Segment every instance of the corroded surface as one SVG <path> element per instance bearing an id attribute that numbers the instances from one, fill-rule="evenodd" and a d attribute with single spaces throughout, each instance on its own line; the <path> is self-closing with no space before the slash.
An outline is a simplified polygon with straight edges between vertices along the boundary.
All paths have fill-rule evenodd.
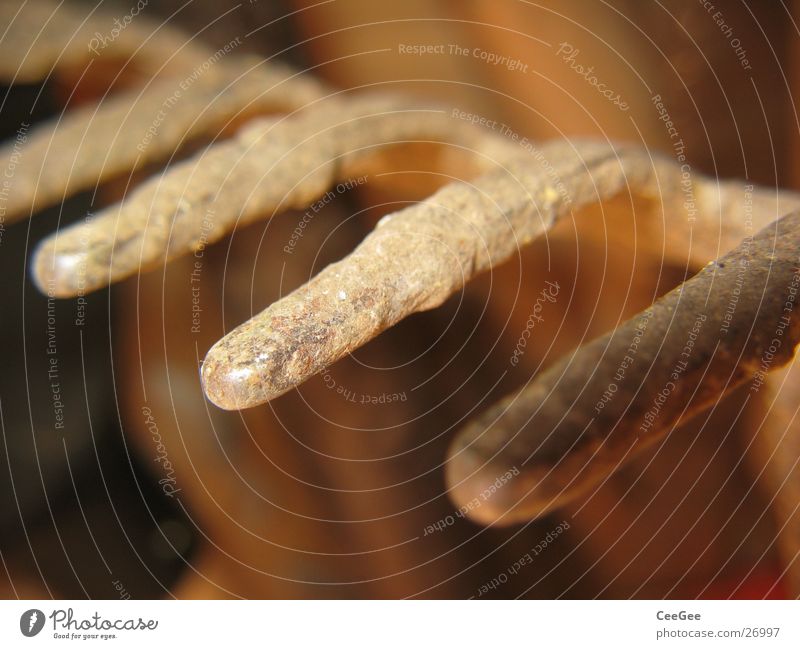
<path id="1" fill-rule="evenodd" d="M 2 147 L 0 158 L 14 160 L 16 175 L 5 206 L 7 222 L 150 162 L 166 159 L 187 140 L 202 137 L 218 140 L 201 153 L 167 169 L 85 223 L 62 230 L 43 242 L 34 259 L 35 280 L 50 295 L 77 296 L 206 246 L 242 224 L 286 209 L 307 207 L 334 184 L 369 169 L 377 153 L 407 142 L 444 142 L 452 161 L 470 156 L 479 174 L 473 182 L 454 182 L 418 204 L 387 216 L 354 252 L 228 334 L 210 349 L 201 371 L 207 397 L 225 409 L 249 408 L 288 391 L 412 313 L 438 306 L 474 276 L 501 263 L 580 207 L 628 194 L 655 206 L 647 215 L 662 218 L 667 241 L 679 247 L 692 243 L 688 256 L 694 263 L 717 257 L 781 214 L 800 208 L 798 195 L 693 175 L 687 180 L 676 163 L 639 149 L 598 142 L 557 142 L 526 146 L 469 123 L 452 111 L 386 95 L 338 94 L 316 80 L 258 59 L 189 44 L 162 70 L 183 37 L 139 17 L 96 53 L 86 45 L 114 21 L 105 13 L 87 15 L 41 3 L 3 3 L 0 12 L 10 28 L 0 45 L 0 76 L 19 81 L 39 81 L 52 72 L 89 65 L 93 59 L 140 62 L 154 73 L 142 91 L 120 92 L 93 107 L 77 109 Z M 487 522 L 523 520 L 537 516 L 601 480 L 638 449 L 657 442 L 680 419 L 709 406 L 736 385 L 766 373 L 791 358 L 797 333 L 794 316 L 781 334 L 783 343 L 768 365 L 762 362 L 776 328 L 777 310 L 796 274 L 797 216 L 779 223 L 779 238 L 769 228 L 654 305 L 639 337 L 643 318 L 636 318 L 535 378 L 530 387 L 489 410 L 466 428 L 453 447 L 447 475 L 457 501 L 467 502 L 510 471 L 513 476 L 476 515 Z M 731 315 L 725 292 L 745 288 Z M 250 121 L 233 139 L 222 138 L 236 125 Z M 690 333 L 695 337 L 688 358 L 681 357 Z M 747 260 L 747 283 L 735 269 Z M 637 339 L 635 359 L 628 362 L 631 340 Z M 288 115 L 263 118 L 280 110 Z M 615 380 L 624 361 L 624 377 Z"/>
<path id="2" fill-rule="evenodd" d="M 561 360 L 536 377 L 529 386 L 492 407 L 464 429 L 452 447 L 448 465 L 448 479 L 458 501 L 468 502 L 513 466 L 521 475 L 495 492 L 490 507 L 482 507 L 479 516 L 487 522 L 511 522 L 533 518 L 591 488 L 621 465 L 630 455 L 660 440 L 680 420 L 713 405 L 725 394 L 748 380 L 757 392 L 769 371 L 790 362 L 800 338 L 800 306 L 796 305 L 800 288 L 800 213 L 793 213 L 768 226 L 704 269 L 700 273 L 656 302 L 650 309 Z"/>
<path id="3" fill-rule="evenodd" d="M 8 198 L 7 211 L 9 220 L 29 214 L 31 210 L 54 203 L 75 192 L 95 187 L 101 181 L 138 168 L 149 162 L 167 159 L 186 141 L 201 136 L 217 138 L 228 123 L 251 114 L 293 109 L 319 97 L 323 89 L 319 85 L 282 67 L 240 58 L 230 62 L 223 60 L 209 67 L 199 61 L 199 68 L 185 77 L 154 81 L 141 91 L 127 92 L 108 97 L 100 105 L 80 108 L 59 119 L 45 123 L 31 131 L 19 154 L 13 189 Z M 14 153 L 14 142 L 0 148 L 0 160 L 10 159 Z"/>
<path id="4" fill-rule="evenodd" d="M 439 111 L 414 108 L 412 104 L 388 97 L 367 95 L 347 101 L 332 97 L 287 117 L 254 120 L 233 139 L 219 143 L 138 187 L 126 200 L 97 214 L 89 224 L 79 224 L 56 233 L 42 242 L 34 261 L 36 282 L 58 296 L 68 296 L 95 289 L 214 242 L 243 223 L 287 209 L 309 205 L 339 179 L 347 179 L 351 165 L 360 164 L 380 147 L 414 139 L 455 140 L 467 145 L 478 135 L 462 123 L 454 123 Z"/>
<path id="5" fill-rule="evenodd" d="M 555 142 L 542 150 L 547 167 L 529 158 L 519 158 L 477 179 L 473 184 L 460 183 L 447 186 L 424 202 L 386 217 L 379 226 L 349 257 L 328 267 L 306 285 L 276 303 L 226 336 L 210 350 L 203 367 L 204 386 L 210 399 L 223 408 L 243 408 L 258 405 L 294 387 L 412 313 L 436 307 L 473 276 L 505 261 L 524 245 L 541 235 L 574 208 L 628 191 L 644 195 L 656 194 L 662 186 L 675 190 L 662 196 L 680 202 L 679 169 L 666 160 L 653 161 L 648 155 L 635 149 L 617 149 L 597 143 L 580 143 L 570 146 Z M 704 181 L 709 192 L 713 183 Z"/>

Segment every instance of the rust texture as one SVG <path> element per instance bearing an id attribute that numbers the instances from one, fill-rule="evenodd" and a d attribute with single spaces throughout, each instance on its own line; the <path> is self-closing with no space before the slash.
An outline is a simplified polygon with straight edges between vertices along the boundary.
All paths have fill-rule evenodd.
<path id="1" fill-rule="evenodd" d="M 639 195 L 657 195 L 660 187 L 678 187 L 680 171 L 666 159 L 654 161 L 642 151 L 592 143 L 554 143 L 541 148 L 548 165 L 520 157 L 470 183 L 451 184 L 419 204 L 385 217 L 378 227 L 349 257 L 323 270 L 316 278 L 231 332 L 209 351 L 203 367 L 204 387 L 209 398 L 222 408 L 239 409 L 258 405 L 294 387 L 412 313 L 436 307 L 472 277 L 501 263 L 581 205 L 598 202 L 628 190 Z M 677 202 L 682 200 L 676 190 L 661 197 Z M 707 192 L 715 185 L 710 181 L 703 181 Z M 758 199 L 769 202 L 768 194 Z"/>
<path id="2" fill-rule="evenodd" d="M 382 147 L 417 138 L 459 142 L 463 146 L 475 146 L 480 135 L 462 122 L 454 124 L 442 111 L 415 108 L 411 103 L 387 97 L 364 95 L 346 102 L 334 96 L 287 117 L 254 119 L 234 139 L 218 143 L 143 184 L 121 203 L 101 211 L 87 224 L 79 224 L 56 233 L 43 241 L 34 259 L 35 277 L 40 286 L 56 295 L 65 297 L 96 289 L 214 242 L 238 226 L 282 210 L 307 206 L 338 180 L 346 180 L 353 166 L 362 163 Z"/>
<path id="3" fill-rule="evenodd" d="M 25 82 L 101 60 L 136 61 L 157 72 L 139 91 L 121 91 L 33 129 L 24 141 L 5 144 L 0 157 L 15 160 L 16 173 L 4 216 L 8 223 L 102 181 L 168 158 L 190 139 L 214 139 L 210 146 L 139 185 L 120 203 L 108 207 L 85 222 L 56 232 L 41 244 L 33 261 L 34 278 L 43 291 L 59 297 L 79 296 L 209 245 L 243 224 L 289 209 L 307 207 L 333 185 L 378 166 L 379 156 L 410 143 L 440 143 L 453 158 L 470 158 L 475 179 L 453 182 L 421 202 L 386 216 L 352 253 L 226 335 L 209 350 L 202 367 L 202 384 L 209 399 L 224 409 L 251 408 L 285 393 L 411 314 L 436 307 L 475 276 L 502 263 L 582 207 L 625 196 L 651 202 L 647 217 L 662 219 L 667 241 L 684 248 L 690 232 L 692 262 L 720 259 L 623 326 L 571 354 L 468 425 L 453 445 L 446 472 L 456 502 L 466 503 L 509 474 L 489 504 L 469 514 L 489 523 L 533 519 L 598 483 L 636 451 L 656 443 L 679 422 L 748 380 L 758 388 L 767 373 L 790 360 L 797 340 L 796 317 L 782 312 L 797 278 L 798 217 L 793 214 L 770 226 L 774 218 L 800 208 L 799 195 L 691 174 L 688 184 L 676 162 L 639 148 L 592 141 L 556 141 L 527 147 L 459 117 L 460 111 L 382 94 L 338 93 L 312 78 L 234 51 L 216 52 L 189 43 L 174 50 L 182 38 L 139 17 L 95 53 L 87 47 L 97 33 L 105 34 L 113 22 L 107 14 L 77 15 L 65 6 L 27 2 L 0 5 L 10 29 L 0 45 L 0 77 Z M 687 191 L 697 208 L 687 227 Z M 734 290 L 742 292 L 733 309 L 727 295 Z M 744 220 L 744 204 L 751 205 L 751 222 Z M 774 353 L 769 350 L 777 335 L 781 343 Z"/>
<path id="4" fill-rule="evenodd" d="M 632 157 L 626 170 L 611 147 L 587 143 L 576 150 L 556 144 L 546 148 L 545 154 L 552 167 L 546 168 L 528 159 L 518 159 L 477 179 L 474 183 L 452 183 L 421 203 L 384 217 L 375 230 L 347 258 L 326 268 L 310 282 L 274 304 L 226 336 L 209 351 L 203 366 L 204 387 L 209 398 L 223 408 L 237 409 L 258 405 L 294 387 L 410 314 L 438 306 L 470 278 L 509 258 L 516 250 L 548 229 L 574 205 L 621 191 L 628 175 L 643 181 L 653 171 Z M 563 183 L 561 193 L 553 185 L 554 174 Z"/>
<path id="5" fill-rule="evenodd" d="M 249 58 L 234 58 L 232 62 L 224 60 L 206 66 L 201 59 L 198 68 L 182 78 L 158 79 L 141 91 L 119 93 L 104 99 L 99 105 L 79 108 L 60 118 L 41 125 L 32 130 L 24 147 L 14 188 L 7 205 L 8 220 L 13 221 L 35 210 L 57 202 L 78 191 L 94 188 L 101 181 L 137 169 L 150 162 L 167 159 L 183 144 L 198 137 L 216 138 L 229 123 L 253 114 L 292 110 L 318 99 L 323 89 L 319 84 L 282 66 L 256 62 Z M 0 148 L 0 158 L 7 159 L 14 154 L 14 142 Z"/>
<path id="6" fill-rule="evenodd" d="M 507 523 L 535 518 L 598 484 L 634 453 L 660 441 L 678 422 L 717 403 L 725 394 L 748 381 L 757 392 L 769 371 L 790 362 L 800 338 L 800 315 L 797 304 L 800 280 L 800 213 L 795 212 L 769 225 L 655 303 L 651 308 L 564 358 L 540 374 L 527 387 L 489 409 L 464 429 L 453 445 L 448 464 L 448 479 L 457 501 L 467 502 L 511 469 L 521 474 L 493 493 L 489 505 L 478 513 L 483 521 Z"/>

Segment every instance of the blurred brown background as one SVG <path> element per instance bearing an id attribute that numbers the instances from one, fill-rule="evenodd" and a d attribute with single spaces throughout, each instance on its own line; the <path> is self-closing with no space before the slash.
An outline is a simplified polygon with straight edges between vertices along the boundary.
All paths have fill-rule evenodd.
<path id="1" fill-rule="evenodd" d="M 86 368 L 92 397 L 82 418 L 71 418 L 70 444 L 51 443 L 35 413 L 47 390 L 21 380 L 37 335 L 47 302 L 25 280 L 25 248 L 63 220 L 78 220 L 92 205 L 92 196 L 81 196 L 9 232 L 2 244 L 5 370 L 0 380 L 4 427 L 0 548 L 6 579 L 5 596 L 118 597 L 120 583 L 133 597 L 471 597 L 567 519 L 571 527 L 531 563 L 485 597 L 610 597 L 785 596 L 793 591 L 780 578 L 789 561 L 775 540 L 784 522 L 770 505 L 774 490 L 758 478 L 764 463 L 746 450 L 765 404 L 752 402 L 736 422 L 736 396 L 707 426 L 692 421 L 617 475 L 590 499 L 523 526 L 487 530 L 461 518 L 426 536 L 426 528 L 455 514 L 446 494 L 441 466 L 448 442 L 464 418 L 520 385 L 542 366 L 635 313 L 694 270 L 641 251 L 641 237 L 664 237 L 658 228 L 635 223 L 629 206 L 589 209 L 507 265 L 474 282 L 439 309 L 412 317 L 330 369 L 329 378 L 357 397 L 353 404 L 318 377 L 267 405 L 241 413 L 221 412 L 202 398 L 197 365 L 215 339 L 353 248 L 378 217 L 430 191 L 414 174 L 420 163 L 413 156 L 394 162 L 395 184 L 374 182 L 340 197 L 312 221 L 294 255 L 281 252 L 303 212 L 288 213 L 242 230 L 205 252 L 203 333 L 191 337 L 190 261 L 180 261 L 91 297 L 89 327 L 70 341 L 69 379 L 80 388 L 66 399 L 81 406 L 83 379 L 80 345 L 97 366 Z M 406 0 L 401 3 L 336 0 L 332 2 L 164 0 L 145 11 L 219 47 L 243 35 L 243 49 L 305 68 L 335 86 L 415 94 L 503 122 L 530 139 L 585 137 L 632 141 L 670 154 L 672 142 L 651 100 L 658 94 L 668 107 L 694 171 L 795 188 L 799 179 L 793 145 L 797 140 L 797 3 L 719 1 L 711 13 L 700 2 Z M 37 119 L 59 112 L 74 80 L 64 78 L 8 90 L 3 124 L 16 125 L 41 89 Z M 566 287 L 519 366 L 509 371 L 507 361 L 545 279 Z M 142 415 L 143 390 L 175 472 L 176 497 L 165 498 L 151 430 Z M 627 112 L 608 102 L 557 53 L 561 42 L 580 52 L 574 57 L 625 99 Z M 401 54 L 400 44 L 455 44 L 469 49 L 469 56 Z M 506 69 L 472 54 L 476 49 L 521 61 L 528 71 Z M 93 205 L 107 204 L 124 191 L 113 182 Z M 404 395 L 388 403 L 363 405 L 361 395 Z M 751 70 L 738 58 L 731 38 L 738 38 Z M 95 91 L 88 86 L 77 100 L 90 101 Z M 732 37 L 713 18 L 718 11 Z"/>

